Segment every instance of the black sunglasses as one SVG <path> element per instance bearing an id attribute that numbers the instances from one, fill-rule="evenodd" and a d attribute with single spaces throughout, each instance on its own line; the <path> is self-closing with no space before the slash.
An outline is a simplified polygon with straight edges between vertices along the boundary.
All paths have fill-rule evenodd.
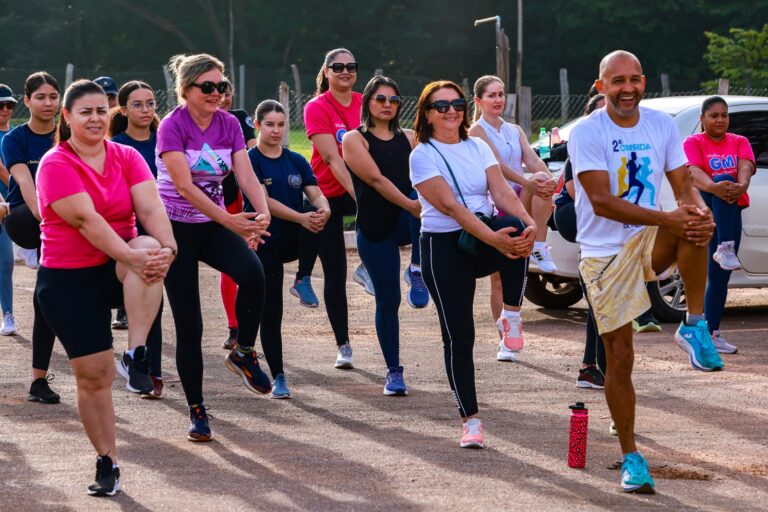
<path id="1" fill-rule="evenodd" d="M 216 89 L 220 94 L 224 94 L 230 87 L 230 83 L 227 81 L 222 81 L 217 83 L 210 81 L 205 81 L 201 83 L 191 83 L 190 86 L 198 87 L 202 93 L 207 94 L 211 94 Z"/>
<path id="2" fill-rule="evenodd" d="M 4 109 L 13 110 L 15 109 L 16 103 L 12 102 L 0 102 L 0 109 Z"/>
<path id="3" fill-rule="evenodd" d="M 372 98 L 380 105 L 385 105 L 386 101 L 389 100 L 389 103 L 393 106 L 397 106 L 400 104 L 401 100 L 400 96 L 395 95 L 391 96 L 386 96 L 382 94 L 379 94 Z"/>
<path id="4" fill-rule="evenodd" d="M 334 63 L 326 66 L 329 68 L 335 73 L 342 73 L 345 69 L 351 73 L 356 73 L 358 70 L 358 62 L 352 62 L 350 63 Z"/>
<path id="5" fill-rule="evenodd" d="M 439 113 L 443 114 L 448 112 L 451 106 L 453 107 L 456 112 L 464 112 L 466 108 L 467 104 L 466 99 L 458 98 L 451 101 L 445 100 L 438 100 L 431 103 L 427 105 L 427 110 L 431 109 L 435 109 Z"/>

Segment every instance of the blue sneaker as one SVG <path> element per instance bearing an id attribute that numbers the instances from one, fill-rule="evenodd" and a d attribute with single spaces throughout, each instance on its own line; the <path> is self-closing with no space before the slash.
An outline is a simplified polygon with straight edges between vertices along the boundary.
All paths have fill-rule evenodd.
<path id="1" fill-rule="evenodd" d="M 276 376 L 275 376 L 270 397 L 274 399 L 290 399 L 291 397 L 290 391 L 287 385 L 286 379 L 283 373 L 280 373 Z"/>
<path id="2" fill-rule="evenodd" d="M 209 424 L 208 416 L 204 405 L 200 404 L 195 406 L 190 406 L 190 420 L 191 424 L 188 430 L 188 440 L 195 442 L 207 442 L 212 440 L 212 433 Z"/>
<path id="3" fill-rule="evenodd" d="M 389 396 L 406 396 L 408 393 L 403 377 L 403 366 L 389 368 L 386 377 L 385 386 L 384 384 L 383 394 Z"/>
<path id="4" fill-rule="evenodd" d="M 404 280 L 409 287 L 410 287 L 406 296 L 407 303 L 413 308 L 419 309 L 427 306 L 429 302 L 429 293 L 424 282 L 421 271 L 412 271 L 409 264 L 404 271 Z"/>
<path id="5" fill-rule="evenodd" d="M 375 296 L 375 291 L 371 280 L 368 272 L 362 264 L 356 267 L 353 274 L 353 280 L 364 288 L 364 291 L 370 295 Z"/>
<path id="6" fill-rule="evenodd" d="M 715 371 L 723 369 L 723 362 L 714 345 L 711 338 L 706 321 L 701 320 L 694 326 L 689 326 L 682 321 L 675 334 L 675 339 L 679 347 L 688 353 L 692 366 L 696 369 L 703 371 Z"/>
<path id="7" fill-rule="evenodd" d="M 310 276 L 305 276 L 300 280 L 296 280 L 293 286 L 289 289 L 289 293 L 299 299 L 301 305 L 310 308 L 317 308 L 319 305 L 319 301 L 312 287 Z"/>
<path id="8" fill-rule="evenodd" d="M 260 367 L 257 353 L 254 351 L 247 353 L 240 353 L 236 347 L 225 356 L 225 364 L 231 371 L 241 377 L 246 388 L 254 392 L 265 394 L 269 392 L 271 388 L 271 383 L 269 378 Z"/>
<path id="9" fill-rule="evenodd" d="M 643 494 L 655 494 L 655 485 L 649 469 L 648 463 L 640 453 L 634 452 L 625 455 L 621 468 L 621 484 L 624 492 L 629 492 Z"/>

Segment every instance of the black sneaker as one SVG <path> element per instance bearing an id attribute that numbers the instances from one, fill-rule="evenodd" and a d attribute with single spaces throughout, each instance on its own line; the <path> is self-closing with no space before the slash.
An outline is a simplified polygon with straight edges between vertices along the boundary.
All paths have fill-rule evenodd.
<path id="1" fill-rule="evenodd" d="M 124 352 L 120 361 L 117 365 L 117 370 L 123 377 L 127 379 L 126 388 L 133 393 L 139 393 L 143 395 L 147 395 L 153 392 L 154 386 L 150 375 L 149 360 L 148 356 L 149 352 L 148 348 L 144 346 L 140 346 L 135 349 L 133 357 Z"/>
<path id="2" fill-rule="evenodd" d="M 115 320 L 111 324 L 112 329 L 117 330 L 124 330 L 128 329 L 128 321 L 126 312 L 124 308 L 118 308 Z"/>
<path id="3" fill-rule="evenodd" d="M 604 389 L 604 376 L 598 368 L 594 366 L 589 366 L 579 370 L 579 375 L 577 381 L 577 387 L 581 388 Z"/>
<path id="4" fill-rule="evenodd" d="M 258 355 L 256 351 L 248 353 L 242 354 L 235 347 L 225 358 L 225 364 L 231 371 L 241 377 L 245 386 L 251 391 L 263 394 L 270 392 L 271 388 L 271 383 L 269 378 L 260 367 L 258 360 Z"/>
<path id="5" fill-rule="evenodd" d="M 28 396 L 28 401 L 50 404 L 55 404 L 60 402 L 60 396 L 51 389 L 48 383 L 56 377 L 51 373 L 44 377 L 38 378 L 31 384 Z"/>
<path id="6" fill-rule="evenodd" d="M 200 404 L 201 405 L 190 406 L 190 426 L 188 430 L 188 440 L 195 442 L 207 442 L 212 440 L 212 433 L 209 424 L 209 419 L 204 405 Z"/>
<path id="7" fill-rule="evenodd" d="M 637 317 L 632 323 L 634 332 L 640 333 L 651 332 L 661 332 L 662 328 L 658 320 L 653 315 L 650 309 Z"/>
<path id="8" fill-rule="evenodd" d="M 119 468 L 113 466 L 113 460 L 107 455 L 97 457 L 95 482 L 88 487 L 88 494 L 92 496 L 114 496 L 117 492 L 121 490 L 120 475 Z"/>
<path id="9" fill-rule="evenodd" d="M 238 328 L 233 328 L 229 327 L 229 336 L 227 340 L 223 343 L 223 348 L 227 350 L 232 350 L 236 345 L 238 334 Z"/>

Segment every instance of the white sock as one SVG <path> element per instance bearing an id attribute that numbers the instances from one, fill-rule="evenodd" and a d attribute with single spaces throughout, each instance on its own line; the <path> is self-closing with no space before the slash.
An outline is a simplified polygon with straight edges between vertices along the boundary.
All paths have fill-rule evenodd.
<path id="1" fill-rule="evenodd" d="M 534 241 L 534 249 L 541 249 L 546 247 L 546 241 Z"/>
<path id="2" fill-rule="evenodd" d="M 507 309 L 503 310 L 503 314 L 506 319 L 511 322 L 515 322 L 516 323 L 520 321 L 521 313 L 520 311 L 516 311 L 506 310 Z"/>
<path id="3" fill-rule="evenodd" d="M 481 425 L 481 423 L 480 419 L 476 418 L 471 418 L 466 421 L 467 426 L 472 426 Z"/>
<path id="4" fill-rule="evenodd" d="M 135 349 L 129 349 L 131 350 L 126 350 L 126 354 L 128 354 L 133 360 Z"/>
<path id="5" fill-rule="evenodd" d="M 412 263 L 410 265 L 410 271 L 413 272 L 421 272 L 421 267 L 420 265 L 416 265 Z"/>

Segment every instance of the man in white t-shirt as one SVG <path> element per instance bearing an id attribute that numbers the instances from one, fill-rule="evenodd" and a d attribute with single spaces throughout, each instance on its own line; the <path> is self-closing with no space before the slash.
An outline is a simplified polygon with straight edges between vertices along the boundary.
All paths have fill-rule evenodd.
<path id="1" fill-rule="evenodd" d="M 706 371 L 722 369 L 722 361 L 712 343 L 703 313 L 707 263 L 707 244 L 715 229 L 712 215 L 691 182 L 677 128 L 669 115 L 639 106 L 646 84 L 640 63 L 634 55 L 625 51 L 614 51 L 601 60 L 599 78 L 594 84 L 606 98 L 606 108 L 595 111 L 574 128 L 569 138 L 569 151 L 575 177 L 578 241 L 581 247 L 580 271 L 599 332 L 604 342 L 607 360 L 605 394 L 616 428 L 624 457 L 622 468 L 622 488 L 628 492 L 654 493 L 654 485 L 647 463 L 637 450 L 634 437 L 635 394 L 631 378 L 634 356 L 631 321 L 651 306 L 645 284 L 669 273 L 676 263 L 685 286 L 688 313 L 675 334 L 678 345 L 687 352 L 694 368 Z M 669 181 L 679 206 L 672 212 L 661 212 L 659 193 L 664 175 Z"/>

